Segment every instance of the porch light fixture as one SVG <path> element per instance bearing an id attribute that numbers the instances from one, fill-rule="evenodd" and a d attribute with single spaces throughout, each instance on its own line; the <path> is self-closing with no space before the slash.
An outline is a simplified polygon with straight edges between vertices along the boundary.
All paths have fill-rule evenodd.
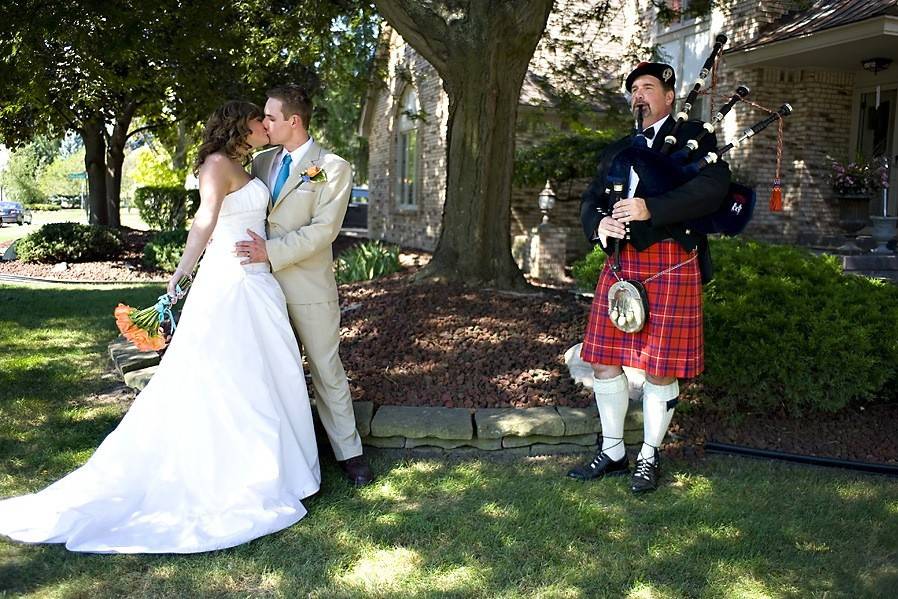
<path id="1" fill-rule="evenodd" d="M 877 57 L 878 58 L 873 58 L 862 60 L 862 67 L 866 70 L 874 73 L 875 74 L 888 68 L 893 61 L 889 58 Z"/>

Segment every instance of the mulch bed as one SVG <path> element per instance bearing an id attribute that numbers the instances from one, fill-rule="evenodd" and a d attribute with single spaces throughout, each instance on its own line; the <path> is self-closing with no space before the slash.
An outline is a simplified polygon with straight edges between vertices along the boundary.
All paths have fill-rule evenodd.
<path id="1" fill-rule="evenodd" d="M 594 404 L 592 392 L 573 382 L 562 359 L 566 349 L 580 341 L 590 305 L 589 300 L 561 291 L 535 288 L 529 293 L 513 293 L 432 283 L 411 284 L 415 269 L 429 258 L 425 252 L 404 250 L 401 257 L 405 271 L 376 281 L 341 285 L 341 303 L 344 308 L 341 352 L 355 399 L 372 401 L 378 405 L 444 406 L 464 408 L 562 406 L 582 407 Z M 894 423 L 898 421 L 898 404 L 882 404 L 853 408 L 834 414 L 796 418 L 781 414 L 724 416 L 686 405 L 676 413 L 672 429 L 675 440 L 664 447 L 667 454 L 693 456 L 701 453 L 702 444 L 709 440 L 764 449 L 858 461 L 898 464 L 898 438 L 894 434 Z M 126 230 L 126 251 L 118 260 L 70 265 L 67 271 L 53 273 L 51 265 L 0 264 L 0 272 L 57 279 L 134 282 L 166 279 L 166 273 L 141 267 L 142 247 L 153 233 Z M 340 236 L 334 244 L 335 256 L 364 239 Z M 686 404 L 702 401 L 688 385 L 683 395 Z"/>
<path id="2" fill-rule="evenodd" d="M 590 393 L 572 381 L 563 362 L 563 353 L 580 339 L 589 304 L 568 293 L 536 290 L 527 294 L 460 288 L 444 284 L 409 284 L 410 274 L 400 274 L 373 282 L 341 286 L 341 303 L 350 309 L 344 314 L 341 353 L 350 375 L 354 398 L 378 404 L 480 408 L 487 407 L 587 406 L 593 402 Z"/>

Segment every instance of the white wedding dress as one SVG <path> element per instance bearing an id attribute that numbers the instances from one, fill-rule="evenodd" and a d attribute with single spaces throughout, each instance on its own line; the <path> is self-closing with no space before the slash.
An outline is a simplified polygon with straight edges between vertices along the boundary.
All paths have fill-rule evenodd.
<path id="1" fill-rule="evenodd" d="M 247 239 L 247 227 L 264 237 L 269 191 L 260 180 L 254 179 L 224 198 L 216 228 L 186 302 L 175 335 L 154 377 L 139 395 L 117 428 L 105 439 L 85 465 L 38 493 L 0 501 L 0 534 L 28 543 L 63 543 L 72 551 L 122 553 L 190 553 L 230 547 L 293 525 L 307 513 L 300 500 L 319 490 L 320 471 L 308 396 L 297 344 L 288 319 L 284 295 L 265 263 L 242 266 L 233 254 L 235 241 Z"/>

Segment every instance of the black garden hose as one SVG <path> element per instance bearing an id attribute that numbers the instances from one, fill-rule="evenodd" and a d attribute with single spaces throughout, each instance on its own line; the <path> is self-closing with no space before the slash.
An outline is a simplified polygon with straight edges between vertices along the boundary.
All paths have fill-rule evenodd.
<path id="1" fill-rule="evenodd" d="M 898 465 L 882 464 L 847 460 L 815 456 L 809 456 L 789 453 L 772 450 L 760 449 L 710 441 L 704 444 L 705 451 L 716 453 L 779 460 L 826 467 L 834 467 L 870 473 L 898 476 Z"/>

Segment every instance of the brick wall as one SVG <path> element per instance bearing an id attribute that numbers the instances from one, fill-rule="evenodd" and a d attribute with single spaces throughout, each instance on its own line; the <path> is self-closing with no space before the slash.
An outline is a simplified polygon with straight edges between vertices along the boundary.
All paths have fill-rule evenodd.
<path id="1" fill-rule="evenodd" d="M 730 70 L 724 67 L 719 82 L 720 95 L 730 95 L 738 83 L 744 83 L 752 89 L 751 101 L 773 110 L 785 102 L 790 103 L 795 112 L 784 120 L 784 142 L 781 168 L 784 208 L 781 213 L 770 213 L 768 205 L 776 164 L 776 123 L 728 154 L 727 159 L 735 174 L 753 185 L 757 194 L 757 206 L 753 220 L 746 232 L 748 236 L 772 242 L 809 245 L 832 245 L 839 238 L 838 209 L 829 190 L 828 176 L 830 168 L 829 156 L 841 156 L 849 143 L 854 75 L 850 73 L 804 69 L 755 68 Z M 766 113 L 738 104 L 718 138 L 723 143 L 764 117 Z"/>
<path id="2" fill-rule="evenodd" d="M 445 170 L 446 156 L 444 139 L 448 114 L 448 100 L 442 88 L 442 83 L 435 69 L 421 57 L 394 32 L 389 32 L 390 51 L 387 68 L 388 78 L 369 98 L 367 110 L 373 110 L 370 122 L 369 142 L 369 232 L 372 238 L 388 240 L 405 246 L 432 250 L 438 236 L 445 197 Z M 418 147 L 416 206 L 412 207 L 399 206 L 394 187 L 396 161 L 396 129 L 400 99 L 408 84 L 415 88 L 422 117 L 418 121 L 417 141 Z"/>

